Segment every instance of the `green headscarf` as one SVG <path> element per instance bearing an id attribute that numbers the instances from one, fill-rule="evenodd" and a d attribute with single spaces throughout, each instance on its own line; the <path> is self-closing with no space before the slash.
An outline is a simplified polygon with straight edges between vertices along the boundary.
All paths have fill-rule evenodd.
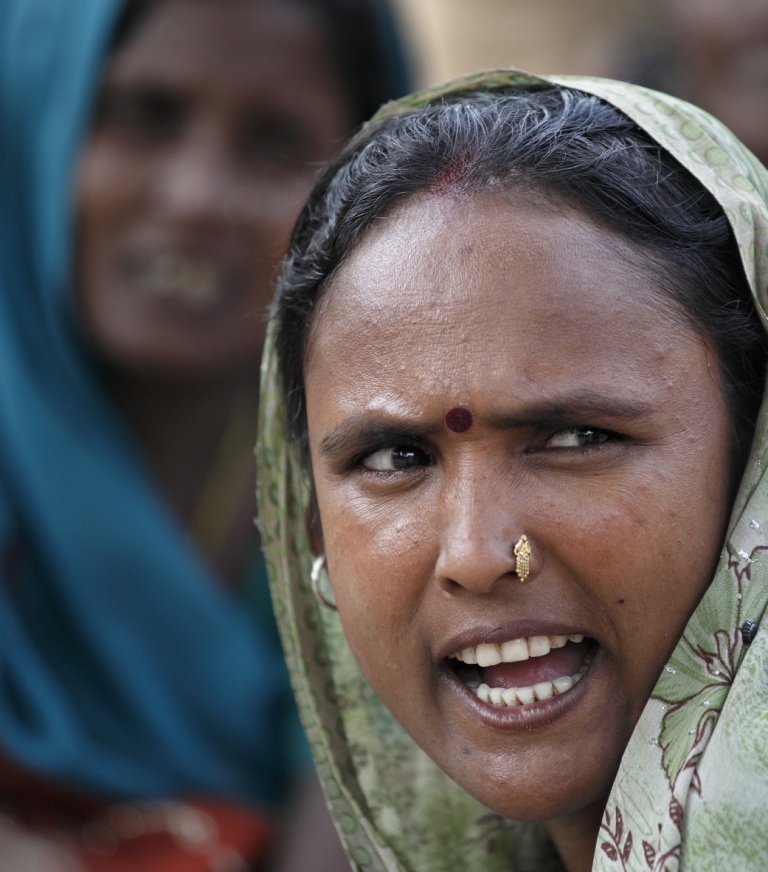
<path id="1" fill-rule="evenodd" d="M 742 627 L 749 618 L 760 624 L 768 597 L 768 482 L 763 470 L 768 462 L 768 414 L 763 404 L 748 465 L 734 505 L 726 544 L 717 572 L 662 673 L 626 750 L 607 803 L 595 854 L 593 870 L 695 870 L 699 872 L 765 869 L 768 855 L 768 633 L 761 627 L 750 645 L 744 643 Z M 295 450 L 284 440 L 273 337 L 270 332 L 263 365 L 261 441 L 259 447 L 260 523 L 282 636 L 299 703 L 331 810 L 357 870 L 546 872 L 563 868 L 541 824 L 516 824 L 488 811 L 448 778 L 407 736 L 364 680 L 346 642 L 336 613 L 320 608 L 310 589 L 311 554 L 307 530 L 309 483 Z M 442 94 L 507 86 L 554 84 L 594 94 L 622 111 L 681 163 L 715 196 L 731 223 L 762 321 L 768 308 L 768 171 L 721 125 L 702 111 L 670 96 L 612 81 L 572 77 L 536 77 L 510 69 L 475 74 L 384 106 L 376 119 L 418 108 Z"/>

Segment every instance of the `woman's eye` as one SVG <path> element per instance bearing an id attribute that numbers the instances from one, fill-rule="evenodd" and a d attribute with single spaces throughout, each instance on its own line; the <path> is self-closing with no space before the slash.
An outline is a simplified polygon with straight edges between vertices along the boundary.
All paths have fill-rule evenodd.
<path id="1" fill-rule="evenodd" d="M 434 459 L 419 447 L 405 445 L 383 448 L 373 453 L 364 458 L 361 465 L 365 470 L 384 471 L 388 472 L 402 470 L 414 467 L 432 466 Z"/>
<path id="2" fill-rule="evenodd" d="M 303 163 L 311 156 L 311 147 L 304 129 L 292 119 L 275 116 L 267 116 L 251 121 L 242 133 L 241 149 L 245 158 L 255 161 L 265 161 L 287 163 Z"/>
<path id="3" fill-rule="evenodd" d="M 144 140 L 161 141 L 173 138 L 182 126 L 185 112 L 183 103 L 174 96 L 155 89 L 138 89 L 122 93 L 107 94 L 102 101 L 98 113 L 98 123 L 102 126 L 120 130 Z"/>
<path id="4" fill-rule="evenodd" d="M 568 428 L 570 429 L 560 431 L 549 438 L 546 444 L 546 448 L 580 448 L 602 444 L 609 440 L 610 434 L 603 430 L 588 428 Z"/>

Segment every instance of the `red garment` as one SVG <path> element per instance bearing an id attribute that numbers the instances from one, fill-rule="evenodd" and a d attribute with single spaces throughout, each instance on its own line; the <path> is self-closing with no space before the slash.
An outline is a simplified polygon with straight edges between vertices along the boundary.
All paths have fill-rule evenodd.
<path id="1" fill-rule="evenodd" d="M 275 825 L 267 816 L 251 808 L 218 799 L 200 798 L 109 802 L 70 790 L 27 773 L 7 761 L 0 760 L 0 852 L 5 858 L 18 857 L 17 869 L 44 869 L 53 872 L 247 872 L 262 870 L 274 840 Z M 0 872 L 10 868 L 0 863 Z"/>
<path id="2" fill-rule="evenodd" d="M 73 851 L 88 872 L 216 872 L 242 872 L 261 868 L 272 841 L 273 828 L 264 818 L 245 808 L 217 801 L 164 802 L 137 802 L 108 806 L 82 827 L 79 843 L 73 846 Z"/>

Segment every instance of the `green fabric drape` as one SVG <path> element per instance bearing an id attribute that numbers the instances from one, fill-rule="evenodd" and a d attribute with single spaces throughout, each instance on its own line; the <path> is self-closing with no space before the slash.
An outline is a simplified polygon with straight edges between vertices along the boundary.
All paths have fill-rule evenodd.
<path id="1" fill-rule="evenodd" d="M 762 624 L 751 646 L 743 644 L 741 627 L 748 618 L 760 624 L 768 597 L 768 414 L 764 403 L 748 465 L 735 504 L 718 571 L 663 671 L 626 750 L 606 808 L 594 858 L 594 872 L 622 870 L 764 870 L 768 853 L 768 634 Z M 542 826 L 512 822 L 488 811 L 449 779 L 414 744 L 380 702 L 362 676 L 347 645 L 336 614 L 318 607 L 309 587 L 311 556 L 306 530 L 309 484 L 293 448 L 284 441 L 273 338 L 270 332 L 263 365 L 260 460 L 260 522 L 279 623 L 299 703 L 331 809 L 356 868 L 363 870 L 545 872 L 562 868 Z M 715 196 L 729 219 L 741 251 L 744 268 L 764 323 L 768 300 L 768 172 L 724 127 L 702 111 L 670 96 L 612 81 L 572 77 L 536 77 L 512 69 L 479 73 L 384 106 L 377 117 L 408 111 L 446 92 L 551 83 L 597 95 L 626 114 L 681 163 Z M 692 515 L 707 507 L 689 506 Z"/>

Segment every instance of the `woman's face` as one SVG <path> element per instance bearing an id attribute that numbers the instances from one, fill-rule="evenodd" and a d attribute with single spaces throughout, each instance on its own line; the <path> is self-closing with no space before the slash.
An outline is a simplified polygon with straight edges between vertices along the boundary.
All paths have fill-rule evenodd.
<path id="1" fill-rule="evenodd" d="M 286 244 L 294 218 L 321 162 L 331 157 L 352 127 L 346 94 L 332 66 L 320 23 L 297 3 L 272 0 L 163 0 L 107 64 L 100 106 L 81 159 L 76 190 L 79 224 L 78 299 L 86 333 L 99 354 L 118 369 L 189 375 L 251 372 L 257 368 L 263 339 L 265 309 L 271 299 L 274 267 Z"/>
<path id="2" fill-rule="evenodd" d="M 625 745 L 662 669 L 714 571 L 729 510 L 729 422 L 715 360 L 704 341 L 660 300 L 654 273 L 642 256 L 579 213 L 522 205 L 489 195 L 460 199 L 442 195 L 410 202 L 374 225 L 333 280 L 314 320 L 305 370 L 311 457 L 329 572 L 344 629 L 367 678 L 411 735 L 452 777 L 489 807 L 511 818 L 541 821 L 603 803 Z M 514 545 L 524 533 L 532 546 L 530 576 L 523 584 L 515 573 Z M 481 683 L 495 689 L 500 706 L 480 699 Z M 456 654 L 485 666 L 461 666 Z"/>
<path id="3" fill-rule="evenodd" d="M 671 4 L 673 33 L 678 61 L 682 67 L 689 99 L 713 114 L 735 133 L 763 162 L 768 162 L 768 4 L 763 0 L 675 0 Z"/>

